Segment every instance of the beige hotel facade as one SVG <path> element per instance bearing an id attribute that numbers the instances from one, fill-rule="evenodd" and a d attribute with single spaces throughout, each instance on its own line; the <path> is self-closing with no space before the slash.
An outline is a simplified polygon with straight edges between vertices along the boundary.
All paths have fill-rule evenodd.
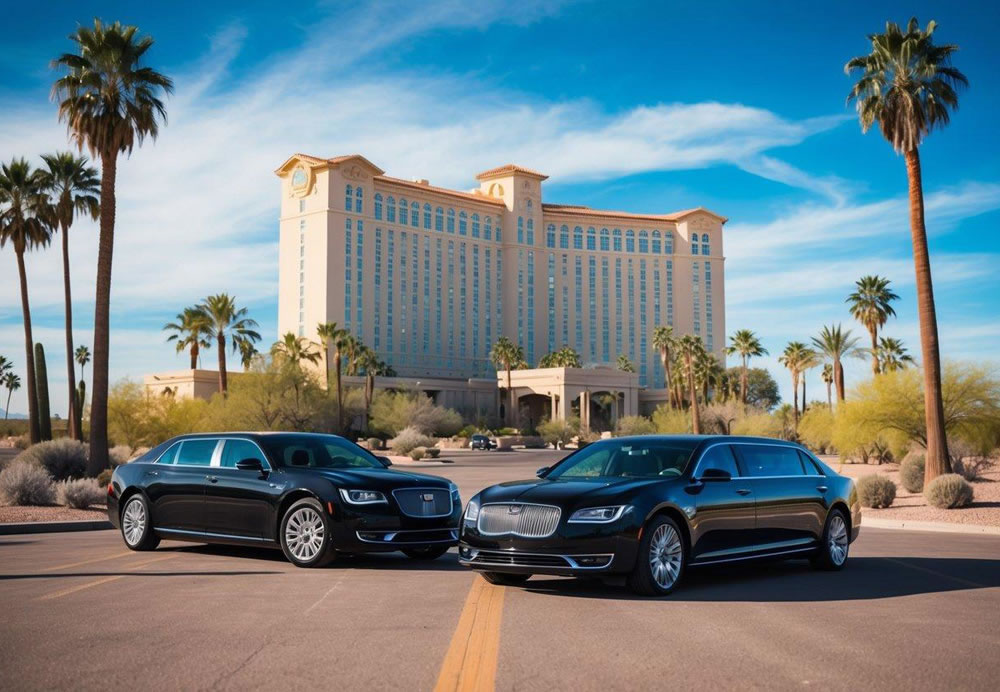
<path id="1" fill-rule="evenodd" d="M 296 153 L 276 170 L 281 184 L 278 330 L 316 339 L 316 324 L 335 321 L 369 346 L 403 378 L 496 382 L 496 371 L 487 354 L 501 334 L 520 344 L 533 367 L 542 356 L 567 344 L 578 351 L 587 367 L 613 366 L 620 353 L 636 365 L 638 388 L 663 387 L 663 369 L 652 345 L 653 329 L 671 324 L 677 334 L 698 334 L 709 349 L 723 359 L 725 327 L 723 226 L 727 219 L 702 208 L 659 214 L 639 214 L 546 202 L 542 196 L 546 175 L 513 164 L 477 174 L 478 188 L 463 192 L 393 177 L 359 154 L 325 159 Z"/>

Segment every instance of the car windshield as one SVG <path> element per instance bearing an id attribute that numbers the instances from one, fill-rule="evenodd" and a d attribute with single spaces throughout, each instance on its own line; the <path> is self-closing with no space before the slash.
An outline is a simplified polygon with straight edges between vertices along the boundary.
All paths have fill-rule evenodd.
<path id="1" fill-rule="evenodd" d="M 385 468 L 376 458 L 364 449 L 342 438 L 328 435 L 265 435 L 260 438 L 261 444 L 278 465 L 288 467 L 333 469 L 346 468 Z"/>
<path id="2" fill-rule="evenodd" d="M 696 441 L 661 439 L 654 438 L 644 439 L 631 438 L 605 441 L 592 444 L 566 458 L 544 476 L 548 479 L 563 479 L 616 477 L 645 478 L 670 478 L 682 475 L 696 446 Z"/>

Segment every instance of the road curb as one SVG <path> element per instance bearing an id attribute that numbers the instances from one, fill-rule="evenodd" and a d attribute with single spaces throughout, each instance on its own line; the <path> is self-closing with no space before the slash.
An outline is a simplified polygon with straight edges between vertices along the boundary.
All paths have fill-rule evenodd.
<path id="1" fill-rule="evenodd" d="M 0 535 L 6 535 L 84 531 L 107 530 L 113 528 L 109 520 L 85 520 L 84 521 L 44 522 L 33 522 L 0 524 Z"/>
<path id="2" fill-rule="evenodd" d="M 995 535 L 1000 536 L 1000 527 L 992 526 L 956 524 L 944 522 L 921 521 L 911 520 L 898 520 L 871 518 L 862 517 L 861 527 L 897 530 L 921 531 L 983 535 Z"/>

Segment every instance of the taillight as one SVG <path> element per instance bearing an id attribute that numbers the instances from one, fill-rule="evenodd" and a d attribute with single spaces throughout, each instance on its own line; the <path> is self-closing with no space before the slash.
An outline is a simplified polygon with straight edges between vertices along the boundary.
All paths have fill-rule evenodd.
<path id="1" fill-rule="evenodd" d="M 113 495 L 114 491 L 113 487 L 113 483 L 109 482 L 108 489 L 108 496 Z"/>

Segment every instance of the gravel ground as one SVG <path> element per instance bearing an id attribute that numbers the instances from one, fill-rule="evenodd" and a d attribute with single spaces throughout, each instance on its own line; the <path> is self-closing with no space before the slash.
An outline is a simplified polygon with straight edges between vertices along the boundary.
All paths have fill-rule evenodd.
<path id="1" fill-rule="evenodd" d="M 973 483 L 974 495 L 973 503 L 968 507 L 946 510 L 929 506 L 921 494 L 911 494 L 900 484 L 898 464 L 871 465 L 855 464 L 840 464 L 835 459 L 826 461 L 838 472 L 854 478 L 875 474 L 885 475 L 898 485 L 896 498 L 892 506 L 884 509 L 863 509 L 862 515 L 875 518 L 917 521 L 932 521 L 983 526 L 1000 526 L 1000 469 L 995 466 L 979 480 Z"/>
<path id="2" fill-rule="evenodd" d="M 107 518 L 107 512 L 105 508 L 96 506 L 89 509 L 76 509 L 63 506 L 33 506 L 29 507 L 0 505 L 0 523 L 13 523 L 88 520 L 102 520 Z"/>

